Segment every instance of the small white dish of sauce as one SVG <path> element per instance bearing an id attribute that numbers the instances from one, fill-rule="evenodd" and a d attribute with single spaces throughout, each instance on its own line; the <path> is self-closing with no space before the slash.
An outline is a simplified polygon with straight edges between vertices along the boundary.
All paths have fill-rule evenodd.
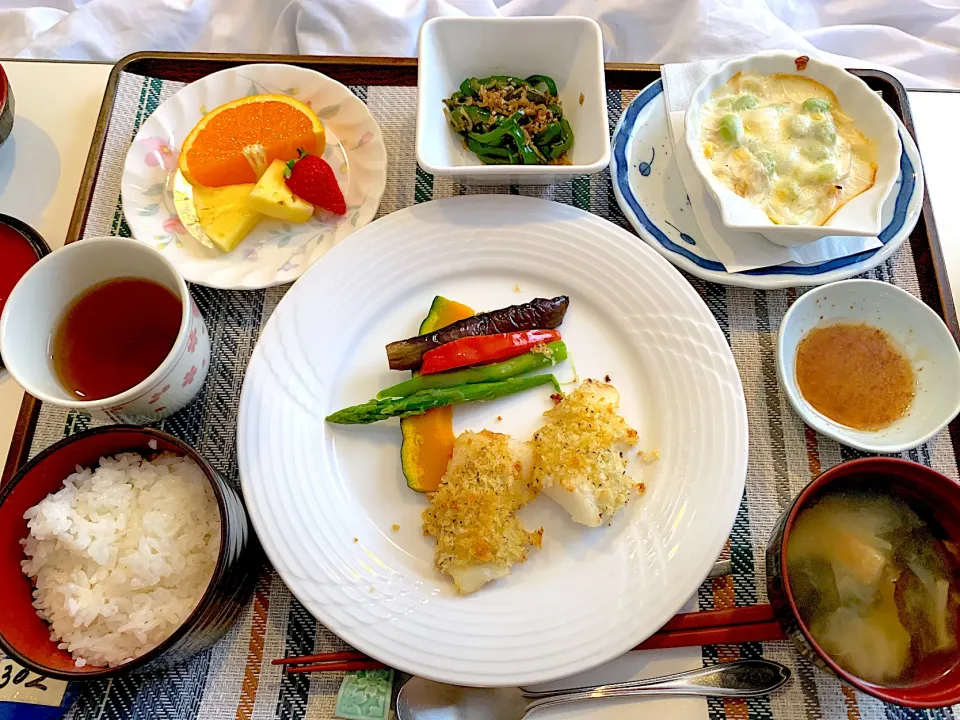
<path id="1" fill-rule="evenodd" d="M 801 296 L 785 314 L 779 330 L 776 349 L 778 379 L 793 408 L 811 428 L 844 444 L 870 453 L 897 453 L 917 447 L 941 431 L 960 411 L 960 351 L 950 332 L 933 310 L 909 293 L 888 283 L 871 280 L 848 280 L 822 286 Z"/>

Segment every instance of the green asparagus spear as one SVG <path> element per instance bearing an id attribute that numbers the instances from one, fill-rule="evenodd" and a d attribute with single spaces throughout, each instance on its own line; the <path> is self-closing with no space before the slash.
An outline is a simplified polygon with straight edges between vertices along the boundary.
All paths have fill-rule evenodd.
<path id="1" fill-rule="evenodd" d="M 509 395 L 550 383 L 560 392 L 559 384 L 551 373 L 524 377 L 514 377 L 502 381 L 470 384 L 447 388 L 435 388 L 421 391 L 402 398 L 374 399 L 362 404 L 346 408 L 336 412 L 326 418 L 328 422 L 340 424 L 367 424 L 393 417 L 405 417 L 422 414 L 433 408 L 462 403 L 489 400 Z"/>
<path id="2" fill-rule="evenodd" d="M 431 388 L 453 387 L 466 384 L 491 382 L 526 374 L 538 369 L 552 366 L 567 359 L 567 349 L 562 340 L 547 344 L 542 350 L 532 351 L 505 361 L 457 370 L 427 375 L 418 375 L 378 392 L 377 398 L 401 398 Z"/>

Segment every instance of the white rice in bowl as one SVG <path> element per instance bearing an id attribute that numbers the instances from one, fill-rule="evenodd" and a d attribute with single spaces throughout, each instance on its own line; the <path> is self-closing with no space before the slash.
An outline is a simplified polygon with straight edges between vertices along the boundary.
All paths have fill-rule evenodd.
<path id="1" fill-rule="evenodd" d="M 40 616 L 51 624 L 51 639 L 73 655 L 77 665 L 117 666 L 146 653 L 168 638 L 195 608 L 211 580 L 219 553 L 221 520 L 216 500 L 206 476 L 192 459 L 163 454 L 149 462 L 136 453 L 125 453 L 112 458 L 101 458 L 98 469 L 80 468 L 64 481 L 64 487 L 25 512 L 30 533 L 22 542 L 27 559 L 22 562 L 23 571 L 35 582 L 34 603 Z"/>

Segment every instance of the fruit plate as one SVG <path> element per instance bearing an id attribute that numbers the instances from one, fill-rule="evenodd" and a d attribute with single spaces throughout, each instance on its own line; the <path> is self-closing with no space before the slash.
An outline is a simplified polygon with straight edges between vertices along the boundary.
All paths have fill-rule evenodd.
<path id="1" fill-rule="evenodd" d="M 372 220 L 376 214 L 386 183 L 387 155 L 380 129 L 364 103 L 345 86 L 314 70 L 280 64 L 243 65 L 211 74 L 184 87 L 162 104 L 141 126 L 126 156 L 121 182 L 122 208 L 133 237 L 163 252 L 189 282 L 222 289 L 255 289 L 292 282 L 329 249 Z M 206 112 L 227 102 L 255 94 L 280 94 L 292 96 L 312 107 L 325 126 L 328 141 L 323 157 L 333 167 L 346 200 L 347 212 L 343 217 L 320 211 L 310 220 L 300 226 L 265 217 L 234 250 L 227 254 L 201 243 L 202 232 L 195 220 L 188 186 L 177 169 L 180 144 Z"/>
<path id="2" fill-rule="evenodd" d="M 505 687 L 543 682 L 577 673 L 622 654 L 656 631 L 694 595 L 724 546 L 741 503 L 747 463 L 747 418 L 741 383 L 729 345 L 708 307 L 681 273 L 636 236 L 600 218 L 570 206 L 522 196 L 475 195 L 422 203 L 382 217 L 330 252 L 288 291 L 267 323 L 248 365 L 240 401 L 237 442 L 241 485 L 254 528 L 275 569 L 308 611 L 352 646 L 402 671 L 453 684 Z M 366 426 L 331 426 L 323 418 L 340 407 L 365 401 L 403 375 L 388 370 L 384 345 L 414 333 L 437 293 L 485 311 L 541 297 L 569 294 L 570 307 L 560 328 L 580 378 L 609 378 L 621 394 L 621 413 L 640 434 L 639 449 L 660 451 L 660 460 L 642 467 L 632 451 L 630 472 L 644 481 L 647 491 L 630 501 L 608 526 L 589 528 L 576 524 L 549 498 L 538 498 L 520 512 L 526 528 L 544 527 L 543 546 L 505 578 L 462 598 L 433 566 L 434 543 L 420 532 L 426 497 L 407 488 L 400 467 L 400 432 L 396 419 Z M 508 398 L 454 408 L 454 431 L 488 429 L 528 440 L 551 405 L 550 388 L 543 387 Z M 573 366 L 568 360 L 554 370 L 561 381 L 571 380 Z M 371 258 L 377 258 L 376 281 L 356 280 L 369 277 Z"/>

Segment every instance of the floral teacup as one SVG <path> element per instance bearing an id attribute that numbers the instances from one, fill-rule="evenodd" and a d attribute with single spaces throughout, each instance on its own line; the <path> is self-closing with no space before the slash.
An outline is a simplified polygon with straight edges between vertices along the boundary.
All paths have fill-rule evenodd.
<path id="1" fill-rule="evenodd" d="M 156 250 L 126 238 L 91 238 L 67 245 L 42 259 L 23 276 L 9 296 L 0 321 L 0 345 L 8 371 L 27 392 L 45 402 L 87 412 L 97 417 L 124 423 L 147 424 L 164 418 L 184 407 L 198 394 L 208 371 L 210 360 L 210 340 L 204 320 L 190 295 L 185 281 L 168 260 Z M 139 277 L 164 285 L 181 300 L 182 312 L 180 327 L 172 349 L 157 369 L 135 386 L 119 394 L 94 401 L 79 400 L 65 389 L 57 378 L 49 355 L 50 339 L 70 303 L 85 290 L 101 282 L 122 277 Z"/>

